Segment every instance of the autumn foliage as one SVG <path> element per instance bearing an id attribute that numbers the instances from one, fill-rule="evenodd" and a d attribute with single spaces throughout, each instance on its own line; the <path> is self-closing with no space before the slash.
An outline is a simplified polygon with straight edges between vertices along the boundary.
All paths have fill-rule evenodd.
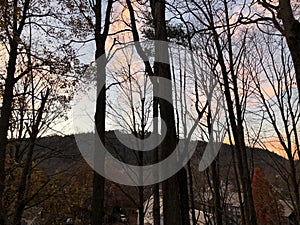
<path id="1" fill-rule="evenodd" d="M 283 207 L 277 199 L 275 191 L 273 187 L 266 178 L 264 173 L 261 168 L 256 167 L 254 171 L 252 182 L 252 190 L 254 202 L 255 209 L 257 216 L 258 224 L 265 225 L 280 225 L 280 219 L 283 214 Z"/>

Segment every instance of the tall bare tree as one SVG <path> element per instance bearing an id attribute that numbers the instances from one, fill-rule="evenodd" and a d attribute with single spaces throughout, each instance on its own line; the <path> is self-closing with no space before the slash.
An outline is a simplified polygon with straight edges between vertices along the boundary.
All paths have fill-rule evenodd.
<path id="1" fill-rule="evenodd" d="M 229 119 L 235 146 L 235 156 L 236 156 L 241 188 L 244 198 L 244 203 L 240 201 L 241 207 L 244 207 L 245 219 L 244 223 L 251 224 L 257 224 L 251 188 L 251 171 L 248 164 L 248 158 L 246 152 L 246 147 L 244 131 L 244 115 L 243 110 L 245 106 L 245 100 L 247 95 L 240 96 L 241 92 L 245 93 L 245 87 L 239 87 L 239 74 L 244 74 L 240 65 L 243 60 L 245 47 L 245 39 L 247 32 L 242 30 L 236 20 L 234 14 L 237 13 L 230 10 L 232 7 L 231 3 L 226 1 L 183 1 L 182 4 L 173 2 L 169 4 L 176 8 L 182 10 L 180 15 L 185 15 L 180 18 L 185 20 L 191 30 L 191 36 L 198 41 L 194 48 L 203 45 L 209 62 L 215 67 L 212 73 L 216 75 L 221 82 L 227 106 Z M 234 42 L 234 34 L 239 33 L 240 37 L 240 46 Z"/>
<path id="2" fill-rule="evenodd" d="M 94 12 L 95 19 L 94 32 L 96 47 L 95 57 L 96 61 L 99 57 L 102 57 L 106 54 L 105 46 L 108 35 L 111 22 L 111 15 L 113 4 L 113 0 L 107 1 L 106 6 L 105 15 L 103 16 L 103 11 L 104 1 L 100 0 L 95 0 L 91 6 Z M 99 225 L 103 224 L 104 208 L 104 192 L 105 178 L 103 177 L 95 171 L 93 181 L 93 188 L 92 211 L 92 225 Z M 106 105 L 106 90 L 104 85 L 102 89 L 97 91 L 97 93 L 100 92 L 97 98 L 95 118 L 96 127 L 99 137 L 103 144 L 105 144 L 105 137 Z M 103 82 L 103 80 L 105 84 L 106 76 L 106 68 L 102 65 L 97 65 L 97 81 Z M 103 23 L 103 19 L 104 17 L 104 25 Z"/>
<path id="3" fill-rule="evenodd" d="M 174 175 L 162 183 L 163 197 L 163 206 L 164 224 L 172 224 L 177 225 L 181 224 L 181 218 L 179 192 L 179 185 L 177 175 Z M 160 114 L 161 118 L 166 124 L 166 135 L 161 145 L 161 153 L 163 158 L 168 156 L 175 148 L 178 141 L 176 135 L 175 119 L 174 114 L 174 109 L 172 103 L 168 102 L 165 100 L 159 98 Z M 155 36 L 155 40 L 164 41 L 168 41 L 167 36 L 165 12 L 166 6 L 166 1 L 157 1 L 155 0 L 153 9 L 154 11 Z M 155 62 L 154 72 L 156 76 L 167 79 L 171 81 L 171 76 L 170 65 L 159 62 Z M 172 91 L 171 87 L 165 87 L 159 86 L 159 91 L 167 95 L 168 96 L 172 96 Z M 159 48 L 156 47 L 155 51 L 158 52 Z M 165 54 L 168 55 L 167 51 Z"/>

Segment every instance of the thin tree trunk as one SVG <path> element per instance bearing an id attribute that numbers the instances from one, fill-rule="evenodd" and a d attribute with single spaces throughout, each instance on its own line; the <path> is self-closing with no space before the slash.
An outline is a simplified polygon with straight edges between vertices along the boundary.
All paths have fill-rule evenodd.
<path id="1" fill-rule="evenodd" d="M 190 201 L 191 206 L 192 220 L 193 225 L 197 225 L 197 221 L 195 211 L 194 193 L 193 186 L 193 177 L 192 173 L 191 162 L 189 161 L 187 166 L 188 168 L 189 185 Z"/>
<path id="2" fill-rule="evenodd" d="M 235 145 L 235 149 L 236 157 L 238 164 L 239 175 L 241 179 L 243 195 L 244 195 L 245 216 L 247 224 L 256 225 L 257 223 L 256 216 L 252 194 L 251 182 L 246 152 L 246 148 L 244 138 L 244 134 L 242 114 L 237 83 L 237 77 L 234 71 L 233 58 L 231 40 L 231 35 L 229 25 L 227 24 L 228 40 L 228 44 L 230 63 L 230 73 L 231 77 L 229 78 L 224 57 L 219 39 L 219 35 L 217 34 L 216 30 L 213 30 L 213 35 L 216 46 L 220 66 L 223 78 L 225 99 L 227 104 L 228 114 L 231 128 L 234 139 Z M 231 89 L 229 81 L 232 80 L 234 88 L 233 89 L 235 103 L 234 107 L 231 93 Z M 225 1 L 224 3 L 227 20 L 227 23 L 229 22 L 227 4 Z"/>
<path id="3" fill-rule="evenodd" d="M 139 195 L 139 225 L 144 225 L 144 214 L 145 216 L 144 209 L 144 186 L 140 186 L 138 187 Z M 142 140 L 145 139 L 145 101 L 144 95 L 143 98 L 141 100 L 142 107 L 141 124 L 141 129 L 142 127 L 141 133 L 141 137 L 140 137 Z M 143 166 L 144 164 L 144 158 L 143 151 L 139 151 L 138 155 L 139 157 L 139 166 Z M 143 179 L 143 174 L 142 174 L 141 175 L 141 179 Z M 142 150 L 144 147 L 145 146 L 141 146 Z M 142 173 L 142 170 L 141 172 Z"/>
<path id="4" fill-rule="evenodd" d="M 223 224 L 222 215 L 221 199 L 220 192 L 220 183 L 218 171 L 218 159 L 217 159 L 213 161 L 211 165 L 212 179 L 213 183 L 214 195 L 214 211 L 217 225 L 221 225 Z"/>
<path id="5" fill-rule="evenodd" d="M 159 183 L 157 183 L 152 186 L 154 187 L 153 194 L 154 197 L 153 202 L 153 215 L 154 225 L 160 225 L 160 188 Z M 158 98 L 156 97 L 157 95 L 158 90 L 157 84 L 154 84 L 153 87 L 153 118 L 158 118 Z M 159 161 L 159 148 L 156 148 L 154 151 L 154 163 L 158 163 Z M 156 120 L 154 120 L 153 129 L 153 131 L 154 135 L 158 135 L 158 119 Z M 160 174 L 156 174 L 153 176 L 157 176 Z"/>
<path id="6" fill-rule="evenodd" d="M 132 29 L 133 39 L 136 43 L 136 48 L 138 53 L 143 60 L 145 65 L 145 69 L 150 78 L 153 85 L 153 118 L 158 118 L 158 103 L 159 105 L 158 98 L 156 97 L 158 94 L 158 85 L 155 79 L 153 79 L 153 72 L 149 62 L 139 43 L 139 34 L 137 29 L 134 11 L 133 7 L 130 0 L 126 0 L 126 4 L 127 4 L 130 16 Z M 154 184 L 153 187 L 153 195 L 154 199 L 153 206 L 153 213 L 154 225 L 160 225 L 160 203 L 159 184 Z M 158 154 L 159 149 L 157 147 L 154 151 L 153 159 L 153 163 L 157 163 L 159 160 L 159 152 Z M 158 120 L 154 120 L 153 129 L 153 133 L 154 135 L 158 135 Z M 139 221 L 140 224 L 144 222 L 144 211 L 142 215 L 142 210 L 140 206 L 139 212 L 139 216 L 140 214 Z M 154 16 L 154 9 L 152 5 L 152 13 Z M 158 177 L 158 174 L 153 175 Z M 142 196 L 143 195 L 140 195 L 140 201 Z"/>
<path id="7" fill-rule="evenodd" d="M 26 200 L 26 194 L 27 190 L 26 187 L 30 181 L 30 177 L 32 162 L 33 152 L 35 143 L 39 132 L 39 128 L 43 117 L 42 117 L 47 100 L 50 93 L 49 89 L 48 88 L 44 96 L 42 94 L 41 98 L 42 100 L 40 108 L 39 107 L 37 118 L 33 126 L 31 133 L 30 142 L 28 147 L 28 151 L 24 167 L 23 169 L 19 187 L 18 190 L 17 202 L 14 214 L 13 221 L 13 225 L 21 225 L 21 221 L 24 210 L 27 203 Z"/>
<path id="8" fill-rule="evenodd" d="M 211 167 L 211 170 L 213 186 L 214 206 L 214 210 L 215 220 L 217 225 L 221 225 L 223 224 L 222 215 L 222 211 L 220 191 L 220 180 L 218 168 L 218 163 L 219 155 L 217 155 L 217 157 L 212 163 L 210 167 Z M 211 118 L 212 120 L 211 110 L 209 106 L 208 109 L 208 114 L 207 118 L 208 130 L 209 135 L 212 131 Z"/>

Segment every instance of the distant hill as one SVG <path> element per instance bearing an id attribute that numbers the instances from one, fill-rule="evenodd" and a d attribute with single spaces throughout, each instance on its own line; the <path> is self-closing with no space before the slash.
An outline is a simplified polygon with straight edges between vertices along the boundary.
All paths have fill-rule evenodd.
<path id="1" fill-rule="evenodd" d="M 73 162 L 83 160 L 81 155 L 78 149 L 74 135 L 70 135 L 66 136 L 49 136 L 38 139 L 35 149 L 35 157 L 45 158 L 41 164 L 42 167 L 49 173 L 54 173 L 61 170 L 64 170 L 71 166 Z M 282 169 L 288 167 L 288 161 L 284 158 L 273 152 L 257 148 L 252 149 L 247 147 L 247 153 L 249 160 L 249 165 L 253 167 L 257 166 L 263 169 L 271 182 L 278 186 L 284 185 L 278 177 L 278 173 L 275 169 Z M 138 164 L 137 152 L 129 149 L 120 143 L 116 137 L 113 131 L 108 131 L 106 137 L 106 145 L 112 155 L 125 162 L 131 164 Z M 233 178 L 233 157 L 232 159 L 233 148 L 229 145 L 223 144 L 219 153 L 219 162 L 221 179 L 224 179 L 229 176 Z M 197 148 L 191 160 L 192 167 L 195 174 L 200 173 L 197 169 L 206 145 L 206 142 L 198 142 Z M 144 163 L 152 163 L 153 151 L 149 151 L 144 153 Z M 92 134 L 77 134 L 81 138 L 91 138 Z"/>

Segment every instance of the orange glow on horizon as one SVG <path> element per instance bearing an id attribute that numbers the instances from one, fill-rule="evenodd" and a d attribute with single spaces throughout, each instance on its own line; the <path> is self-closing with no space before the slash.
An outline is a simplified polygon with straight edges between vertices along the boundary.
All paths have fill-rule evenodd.
<path id="1" fill-rule="evenodd" d="M 281 145 L 279 140 L 278 137 L 274 136 L 266 138 L 264 140 L 259 143 L 258 143 L 253 147 L 263 149 L 276 154 L 285 158 L 287 158 L 287 155 L 282 145 Z M 230 141 L 229 136 L 226 136 L 224 139 L 223 143 L 226 144 L 230 145 L 231 144 Z M 232 143 L 234 146 L 234 141 L 232 137 Z M 295 159 L 299 158 L 296 155 L 295 154 Z M 247 147 L 248 146 L 250 145 L 246 143 Z"/>

